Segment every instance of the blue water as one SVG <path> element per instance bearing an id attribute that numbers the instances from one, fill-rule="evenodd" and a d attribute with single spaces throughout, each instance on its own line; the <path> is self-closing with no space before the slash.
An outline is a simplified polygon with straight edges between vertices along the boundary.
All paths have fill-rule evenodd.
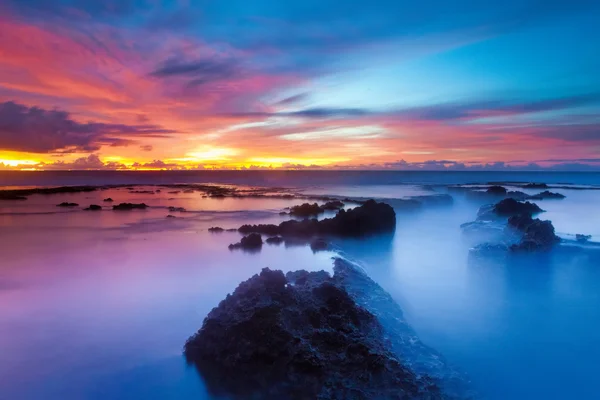
<path id="1" fill-rule="evenodd" d="M 259 254 L 228 251 L 227 244 L 240 240 L 238 233 L 209 234 L 209 226 L 236 227 L 244 223 L 276 223 L 285 219 L 277 212 L 299 201 L 275 199 L 204 199 L 199 193 L 171 195 L 130 194 L 122 188 L 99 192 L 30 197 L 26 202 L 0 202 L 0 399 L 209 399 L 201 379 L 184 362 L 180 352 L 187 337 L 199 328 L 205 315 L 230 291 L 261 268 L 332 270 L 331 256 L 338 252 L 360 263 L 370 276 L 392 294 L 421 338 L 470 376 L 473 385 L 486 399 L 600 399 L 600 389 L 594 384 L 600 355 L 600 258 L 596 252 L 558 252 L 539 257 L 525 257 L 507 260 L 474 259 L 468 255 L 474 240 L 461 235 L 460 224 L 474 219 L 480 204 L 456 196 L 454 205 L 398 215 L 396 233 L 390 237 L 360 241 L 352 240 L 335 241 L 335 252 L 313 253 L 307 246 L 265 246 Z M 324 173 L 236 173 L 220 171 L 216 174 L 87 172 L 65 173 L 0 173 L 0 183 L 9 186 L 45 186 L 75 184 L 218 182 L 296 187 L 303 192 L 389 198 L 428 194 L 445 189 L 420 184 L 470 183 L 508 180 L 600 185 L 599 174 L 475 173 L 362 173 L 358 172 Z M 600 191 L 555 189 L 568 197 L 564 200 L 539 202 L 561 237 L 570 238 L 576 233 L 592 234 L 594 240 L 600 240 Z M 98 213 L 57 209 L 56 204 L 68 200 L 87 206 L 109 196 L 118 201 L 147 202 L 151 210 L 121 214 L 106 210 Z M 183 206 L 190 211 L 173 220 L 165 218 L 168 206 Z"/>

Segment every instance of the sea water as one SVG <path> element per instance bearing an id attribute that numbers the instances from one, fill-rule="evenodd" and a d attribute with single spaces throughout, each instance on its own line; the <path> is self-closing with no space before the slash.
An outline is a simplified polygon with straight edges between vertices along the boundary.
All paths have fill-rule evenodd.
<path id="1" fill-rule="evenodd" d="M 460 224 L 475 219 L 479 203 L 456 196 L 452 207 L 428 207 L 416 212 L 398 212 L 396 234 L 375 239 L 334 241 L 334 251 L 313 253 L 308 246 L 264 246 L 259 253 L 232 252 L 226 247 L 242 237 L 236 232 L 208 233 L 208 227 L 236 228 L 245 223 L 278 223 L 288 218 L 278 213 L 301 200 L 251 198 L 202 198 L 201 192 L 170 194 L 163 188 L 160 194 L 131 193 L 124 187 L 92 192 L 29 197 L 26 201 L 0 201 L 0 399 L 209 399 L 199 376 L 182 358 L 182 345 L 200 327 L 204 316 L 241 282 L 266 267 L 287 270 L 332 270 L 331 257 L 338 253 L 359 263 L 374 280 L 391 293 L 422 340 L 470 376 L 473 387 L 486 399 L 599 399 L 600 389 L 594 382 L 600 357 L 600 261 L 595 253 L 579 252 L 513 259 L 476 259 L 468 254 L 473 241 L 461 234 Z M 156 173 L 148 174 L 60 173 L 0 175 L 5 186 L 50 186 L 70 184 L 199 183 L 212 182 L 251 185 L 284 186 L 305 193 L 387 198 L 399 198 L 443 192 L 446 184 L 515 180 L 584 185 L 600 184 L 598 174 L 517 175 L 429 173 L 415 174 L 369 173 L 314 173 L 200 174 Z M 537 202 L 546 212 L 539 217 L 552 220 L 558 235 L 568 239 L 579 233 L 593 235 L 593 240 L 600 241 L 600 190 L 551 189 L 567 196 L 565 200 Z M 109 196 L 118 202 L 145 202 L 151 208 L 119 213 L 101 200 Z M 104 211 L 95 212 L 55 207 L 63 201 L 106 206 Z M 169 212 L 168 206 L 185 207 L 186 213 Z"/>

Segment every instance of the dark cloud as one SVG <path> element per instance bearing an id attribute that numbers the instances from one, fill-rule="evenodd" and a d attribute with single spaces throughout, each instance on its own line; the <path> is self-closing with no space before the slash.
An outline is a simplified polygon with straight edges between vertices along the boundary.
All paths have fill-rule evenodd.
<path id="1" fill-rule="evenodd" d="M 153 146 L 151 145 L 144 145 L 140 146 L 140 149 L 144 151 L 149 152 L 153 150 Z"/>
<path id="2" fill-rule="evenodd" d="M 283 99 L 275 103 L 275 105 L 280 106 L 284 106 L 293 105 L 303 101 L 308 97 L 308 93 L 301 93 Z"/>
<path id="3" fill-rule="evenodd" d="M 190 61 L 175 57 L 167 60 L 160 64 L 150 75 L 157 78 L 174 78 L 176 77 L 188 79 L 188 86 L 196 86 L 219 81 L 227 80 L 237 76 L 241 73 L 236 61 L 230 60 L 207 59 Z"/>
<path id="4" fill-rule="evenodd" d="M 138 125 L 110 124 L 94 122 L 80 123 L 72 119 L 69 113 L 61 110 L 47 110 L 36 107 L 30 107 L 12 102 L 0 103 L 0 149 L 35 153 L 68 152 L 94 152 L 104 145 L 113 146 L 126 146 L 133 143 L 133 139 L 147 136 L 164 135 L 176 132 L 154 125 Z M 125 138 L 119 136 L 130 136 Z"/>

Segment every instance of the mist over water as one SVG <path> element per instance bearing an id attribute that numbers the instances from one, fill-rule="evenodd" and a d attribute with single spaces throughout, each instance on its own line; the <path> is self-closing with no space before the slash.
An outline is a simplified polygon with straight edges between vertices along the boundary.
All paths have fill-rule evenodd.
<path id="1" fill-rule="evenodd" d="M 264 246 L 258 254 L 227 250 L 227 245 L 240 240 L 238 232 L 208 233 L 208 227 L 236 228 L 245 223 L 278 223 L 290 217 L 278 215 L 283 208 L 302 203 L 298 200 L 251 198 L 202 198 L 200 193 L 133 194 L 123 187 L 86 193 L 29 196 L 27 201 L 0 201 L 0 355 L 0 398 L 17 399 L 149 399 L 209 399 L 195 370 L 186 366 L 181 354 L 184 341 L 200 327 L 206 314 L 240 283 L 265 267 L 285 270 L 332 270 L 331 257 L 337 253 L 360 264 L 370 276 L 392 295 L 423 342 L 441 352 L 447 360 L 468 374 L 476 390 L 486 399 L 531 399 L 598 398 L 600 391 L 594 384 L 600 350 L 597 330 L 600 324 L 600 259 L 598 252 L 574 250 L 499 259 L 472 257 L 468 251 L 480 239 L 462 235 L 460 224 L 474 220 L 481 202 L 470 201 L 456 194 L 453 206 L 428 206 L 415 212 L 398 211 L 396 233 L 359 240 L 333 240 L 333 251 L 313 253 L 308 246 Z M 333 174 L 279 174 L 270 175 L 263 173 L 231 175 L 189 176 L 185 174 L 115 175 L 100 173 L 52 174 L 41 176 L 13 174 L 1 183 L 11 186 L 87 184 L 214 182 L 291 187 L 304 193 L 386 198 L 399 198 L 445 192 L 445 187 L 421 186 L 505 180 L 600 185 L 598 174 L 570 174 L 522 175 L 422 173 L 376 174 L 340 173 L 337 183 Z M 593 235 L 592 240 L 600 241 L 600 190 L 551 189 L 567 196 L 564 200 L 537 202 L 546 212 L 538 217 L 552 221 L 559 236 L 572 239 L 576 233 Z M 101 201 L 110 196 L 117 202 L 144 202 L 151 207 L 145 211 L 115 212 Z M 55 207 L 63 201 L 107 206 L 103 211 L 93 212 Z M 168 206 L 186 207 L 186 213 L 169 212 Z"/>

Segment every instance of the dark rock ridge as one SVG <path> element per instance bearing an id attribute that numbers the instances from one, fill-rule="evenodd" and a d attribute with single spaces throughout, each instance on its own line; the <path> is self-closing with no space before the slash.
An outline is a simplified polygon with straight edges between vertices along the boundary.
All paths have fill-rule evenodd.
<path id="1" fill-rule="evenodd" d="M 261 235 L 256 233 L 252 233 L 243 237 L 239 243 L 229 245 L 229 249 L 237 249 L 254 250 L 258 250 L 263 246 L 263 241 Z"/>
<path id="2" fill-rule="evenodd" d="M 318 235 L 328 235 L 358 237 L 371 234 L 390 232 L 395 230 L 396 220 L 395 210 L 390 205 L 383 203 L 379 203 L 373 200 L 369 200 L 359 207 L 348 210 L 340 210 L 334 218 L 325 219 L 318 221 L 315 219 L 299 221 L 292 220 L 283 222 L 278 225 L 269 224 L 267 225 L 244 225 L 238 229 L 240 233 L 260 233 L 272 236 L 279 235 L 284 236 L 293 236 L 308 237 Z"/>
<path id="3" fill-rule="evenodd" d="M 134 203 L 121 203 L 113 206 L 113 210 L 117 210 L 124 211 L 138 209 L 146 209 L 148 206 L 144 203 L 138 203 L 140 204 Z"/>
<path id="4" fill-rule="evenodd" d="M 1 193 L 0 191 L 0 200 L 17 200 L 21 201 L 23 200 L 27 200 L 27 197 L 18 195 Z"/>
<path id="5" fill-rule="evenodd" d="M 342 202 L 338 200 L 333 200 L 335 201 L 330 201 L 321 206 L 321 209 L 325 210 L 334 211 L 344 208 L 345 204 Z"/>
<path id="6" fill-rule="evenodd" d="M 271 244 L 279 245 L 280 244 L 284 241 L 284 238 L 280 236 L 274 236 L 266 239 L 266 243 Z"/>
<path id="7" fill-rule="evenodd" d="M 156 193 L 152 190 L 130 190 L 129 193 L 134 194 L 154 194 Z"/>
<path id="8" fill-rule="evenodd" d="M 102 201 L 107 202 L 113 202 L 113 199 L 111 198 L 106 198 Z"/>
<path id="9" fill-rule="evenodd" d="M 102 210 L 102 207 L 98 205 L 92 204 L 90 206 L 84 209 L 84 210 L 89 211 L 98 211 Z"/>
<path id="10" fill-rule="evenodd" d="M 560 238 L 555 235 L 554 227 L 550 221 L 543 221 L 539 219 L 534 219 L 529 215 L 517 215 L 509 218 L 508 222 L 508 226 L 513 228 L 523 233 L 522 237 L 518 243 L 511 245 L 510 249 L 513 251 L 544 251 L 549 250 L 555 245 L 560 242 Z"/>
<path id="11" fill-rule="evenodd" d="M 209 230 L 207 231 L 215 233 L 220 233 L 224 231 L 225 230 L 221 227 L 211 227 L 207 229 Z"/>
<path id="12" fill-rule="evenodd" d="M 195 366 L 204 379 L 211 393 L 236 400 L 300 400 L 317 399 L 346 400 L 441 399 L 468 398 L 464 387 L 453 384 L 463 382 L 438 354 L 421 343 L 403 319 L 401 311 L 389 295 L 354 266 L 337 259 L 332 277 L 325 272 L 296 271 L 288 273 L 266 269 L 239 285 L 237 289 L 208 314 L 201 329 L 185 343 L 184 352 L 187 361 Z M 373 311 L 373 305 L 389 310 L 379 314 Z"/>
<path id="13" fill-rule="evenodd" d="M 57 207 L 77 207 L 80 205 L 76 203 L 67 202 L 63 202 L 59 204 L 58 203 Z"/>
<path id="14" fill-rule="evenodd" d="M 497 215 L 502 216 L 510 216 L 522 214 L 533 214 L 543 212 L 541 208 L 534 203 L 526 202 L 520 202 L 511 198 L 507 198 L 499 202 L 494 206 L 493 210 Z"/>
<path id="15" fill-rule="evenodd" d="M 529 196 L 529 199 L 534 200 L 555 199 L 563 199 L 567 196 L 565 196 L 559 193 L 551 192 L 547 190 L 542 192 L 535 195 Z"/>
<path id="16" fill-rule="evenodd" d="M 92 186 L 65 186 L 63 187 L 39 188 L 24 189 L 20 189 L 0 190 L 0 199 L 11 200 L 23 200 L 27 196 L 35 194 L 49 195 L 53 194 L 66 193 L 72 193 L 89 192 L 94 191 L 98 189 L 98 187 Z"/>

